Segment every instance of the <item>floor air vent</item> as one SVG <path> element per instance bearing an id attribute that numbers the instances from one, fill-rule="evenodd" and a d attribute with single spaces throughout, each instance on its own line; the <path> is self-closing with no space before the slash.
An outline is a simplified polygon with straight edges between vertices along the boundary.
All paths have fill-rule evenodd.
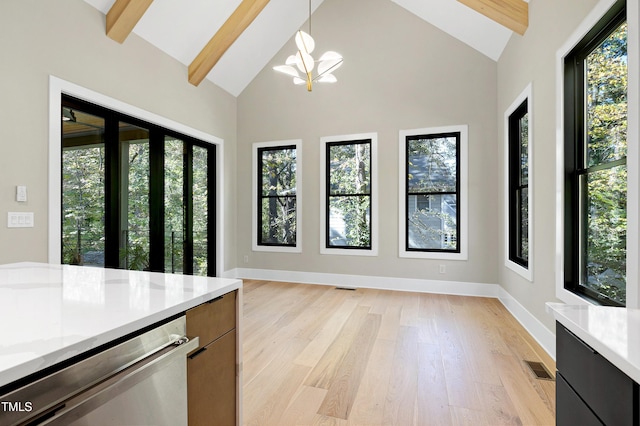
<path id="1" fill-rule="evenodd" d="M 339 290 L 355 291 L 356 289 L 357 288 L 343 287 L 337 287 L 334 289 Z"/>
<path id="2" fill-rule="evenodd" d="M 554 379 L 542 362 L 528 361 L 524 360 L 525 363 L 529 368 L 537 379 L 545 380 L 549 380 L 553 381 Z"/>

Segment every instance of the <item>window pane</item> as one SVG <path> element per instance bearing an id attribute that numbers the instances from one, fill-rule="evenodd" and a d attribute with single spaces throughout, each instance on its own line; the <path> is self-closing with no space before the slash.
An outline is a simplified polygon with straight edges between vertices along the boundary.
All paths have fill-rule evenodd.
<path id="1" fill-rule="evenodd" d="M 344 247 L 367 248 L 371 247 L 370 204 L 370 196 L 335 196 L 329 198 L 329 226 L 328 247 Z"/>
<path id="2" fill-rule="evenodd" d="M 415 249 L 457 250 L 457 195 L 409 195 L 408 200 L 408 249 Z"/>
<path id="3" fill-rule="evenodd" d="M 261 150 L 262 196 L 284 195 L 291 195 L 296 193 L 296 151 L 294 147 L 293 149 L 277 149 Z"/>
<path id="4" fill-rule="evenodd" d="M 121 204 L 124 213 L 122 217 L 125 222 L 122 226 L 123 232 L 121 244 L 121 267 L 134 270 L 149 270 L 150 235 L 149 204 L 149 178 L 150 174 L 149 157 L 149 130 L 121 122 L 119 129 L 119 137 L 122 155 L 122 163 Z"/>
<path id="5" fill-rule="evenodd" d="M 261 244 L 292 245 L 296 244 L 296 197 L 269 197 L 262 199 L 262 215 Z"/>
<path id="6" fill-rule="evenodd" d="M 183 273 L 184 251 L 184 211 L 183 207 L 184 197 L 184 141 L 170 137 L 165 137 L 164 156 L 164 191 L 165 249 L 164 272 Z"/>
<path id="7" fill-rule="evenodd" d="M 519 119 L 519 129 L 520 145 L 519 149 L 520 155 L 520 185 L 527 185 L 528 183 L 528 139 L 528 113 Z"/>
<path id="8" fill-rule="evenodd" d="M 338 144 L 328 144 L 329 171 L 330 181 L 330 195 L 345 194 L 369 194 L 371 190 L 371 146 L 369 141 L 362 143 Z"/>
<path id="9" fill-rule="evenodd" d="M 457 138 L 453 136 L 448 137 L 422 138 L 408 141 L 408 189 L 410 193 L 421 192 L 456 192 L 457 168 Z"/>
<path id="10" fill-rule="evenodd" d="M 587 128 L 588 134 L 587 163 L 589 167 L 603 163 L 625 158 L 627 153 L 627 24 L 624 23 L 587 56 L 586 60 L 587 86 L 585 96 L 587 104 Z"/>
<path id="11" fill-rule="evenodd" d="M 518 232 L 517 239 L 518 243 L 517 250 L 517 257 L 527 262 L 529 252 L 528 231 L 529 203 L 528 196 L 528 188 L 524 188 L 517 191 L 517 203 L 519 222 L 520 226 L 518 227 L 517 234 Z"/>
<path id="12" fill-rule="evenodd" d="M 582 280 L 582 285 L 592 289 L 612 299 L 624 304 L 626 299 L 626 236 L 627 170 L 625 165 L 590 173 L 583 181 L 583 185 L 586 180 L 586 222 L 587 234 L 583 260 L 586 272 L 586 279 Z"/>
<path id="13" fill-rule="evenodd" d="M 296 212 L 296 150 L 295 146 L 279 147 L 258 149 L 259 158 L 260 180 L 261 191 L 259 201 L 258 244 L 263 245 L 296 246 Z"/>
<path id="14" fill-rule="evenodd" d="M 104 140 L 105 122 L 102 118 L 63 106 L 62 140 L 62 263 L 98 266 L 105 266 L 105 155 Z"/>
<path id="15" fill-rule="evenodd" d="M 209 216 L 208 201 L 209 196 L 208 189 L 208 177 L 209 173 L 208 166 L 208 149 L 196 146 L 193 146 L 193 186 L 192 190 L 193 198 L 193 274 L 205 276 L 208 274 L 208 214 Z"/>

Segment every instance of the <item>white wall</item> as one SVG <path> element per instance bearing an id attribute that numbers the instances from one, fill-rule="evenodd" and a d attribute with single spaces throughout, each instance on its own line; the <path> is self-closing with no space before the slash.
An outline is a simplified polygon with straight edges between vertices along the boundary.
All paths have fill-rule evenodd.
<path id="1" fill-rule="evenodd" d="M 51 75 L 222 139 L 225 145 L 225 164 L 235 164 L 236 115 L 236 99 L 206 80 L 198 88 L 188 84 L 186 67 L 133 34 L 121 45 L 105 36 L 105 16 L 82 0 L 2 0 L 0 4 L 0 92 L 2 96 L 0 107 L 0 263 L 20 261 L 47 261 L 48 182 L 49 100 L 49 75 Z M 235 179 L 233 167 L 227 167 L 225 209 L 226 229 L 232 233 L 225 241 L 226 260 L 224 270 L 234 267 L 236 250 L 233 235 L 235 227 Z M 35 227 L 27 229 L 8 229 L 5 224 L 7 211 L 31 211 L 35 213 Z M 15 185 L 28 185 L 29 199 L 27 204 L 15 202 Z"/>
<path id="2" fill-rule="evenodd" d="M 325 0 L 312 16 L 312 36 L 316 39 L 316 54 L 335 49 L 345 57 L 344 65 L 334 73 L 339 81 L 333 85 L 316 85 L 310 94 L 304 87 L 292 85 L 290 78 L 272 70 L 272 66 L 280 64 L 296 49 L 293 40 L 289 41 L 238 98 L 238 154 L 237 173 L 238 195 L 238 267 L 250 269 L 344 274 L 496 284 L 498 279 L 496 260 L 498 249 L 498 170 L 501 164 L 498 155 L 496 104 L 496 63 L 388 0 Z M 453 125 L 469 125 L 469 240 L 468 261 L 400 259 L 398 255 L 398 178 L 399 158 L 398 139 L 400 130 Z M 378 141 L 380 211 L 379 255 L 375 257 L 320 255 L 320 137 L 377 131 Z M 303 163 L 303 245 L 301 254 L 252 252 L 251 239 L 251 145 L 256 142 L 302 139 Z M 439 274 L 439 264 L 446 264 L 446 274 Z"/>
<path id="3" fill-rule="evenodd" d="M 529 106 L 533 124 L 533 138 L 531 142 L 533 151 L 534 195 L 534 207 L 532 219 L 534 223 L 534 246 L 533 283 L 504 266 L 505 248 L 501 243 L 499 261 L 499 284 L 532 314 L 551 330 L 555 329 L 553 317 L 545 312 L 544 302 L 556 300 L 555 278 L 556 270 L 556 125 L 558 88 L 556 84 L 556 53 L 599 1 L 595 0 L 536 0 L 529 3 L 529 28 L 523 37 L 513 35 L 498 63 L 498 118 L 500 122 L 498 129 L 499 140 L 504 141 L 504 131 L 502 121 L 504 112 L 519 94 L 531 83 L 533 103 Z M 501 225 L 507 220 L 502 207 L 499 211 Z M 504 147 L 502 143 L 498 146 L 500 158 L 504 158 Z M 504 226 L 500 226 L 501 242 L 504 238 Z M 504 186 L 505 176 L 502 172 L 500 189 Z M 500 203 L 504 208 L 505 199 L 501 197 Z"/>

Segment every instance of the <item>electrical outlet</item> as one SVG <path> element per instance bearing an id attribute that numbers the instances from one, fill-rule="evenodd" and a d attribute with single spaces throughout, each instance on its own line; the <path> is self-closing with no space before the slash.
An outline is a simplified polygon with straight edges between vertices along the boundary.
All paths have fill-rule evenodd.
<path id="1" fill-rule="evenodd" d="M 441 274 L 445 274 L 446 272 L 446 265 L 442 264 L 440 264 L 439 267 L 439 273 Z"/>
<path id="2" fill-rule="evenodd" d="M 246 254 L 245 253 L 243 260 L 245 264 L 249 262 L 249 256 Z"/>

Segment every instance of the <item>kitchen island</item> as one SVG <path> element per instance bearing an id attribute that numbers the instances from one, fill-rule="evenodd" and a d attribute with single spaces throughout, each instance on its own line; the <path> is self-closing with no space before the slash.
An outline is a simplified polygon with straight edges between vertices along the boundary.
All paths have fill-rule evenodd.
<path id="1" fill-rule="evenodd" d="M 241 280 L 227 279 L 73 266 L 32 263 L 0 265 L 0 395 L 22 382 L 37 378 L 43 373 L 97 350 L 152 326 L 187 313 L 187 331 L 189 327 L 188 311 L 232 293 L 234 301 L 231 312 L 236 314 L 233 319 L 236 360 L 234 375 L 239 378 L 241 374 L 240 336 L 237 327 L 241 314 Z"/>

